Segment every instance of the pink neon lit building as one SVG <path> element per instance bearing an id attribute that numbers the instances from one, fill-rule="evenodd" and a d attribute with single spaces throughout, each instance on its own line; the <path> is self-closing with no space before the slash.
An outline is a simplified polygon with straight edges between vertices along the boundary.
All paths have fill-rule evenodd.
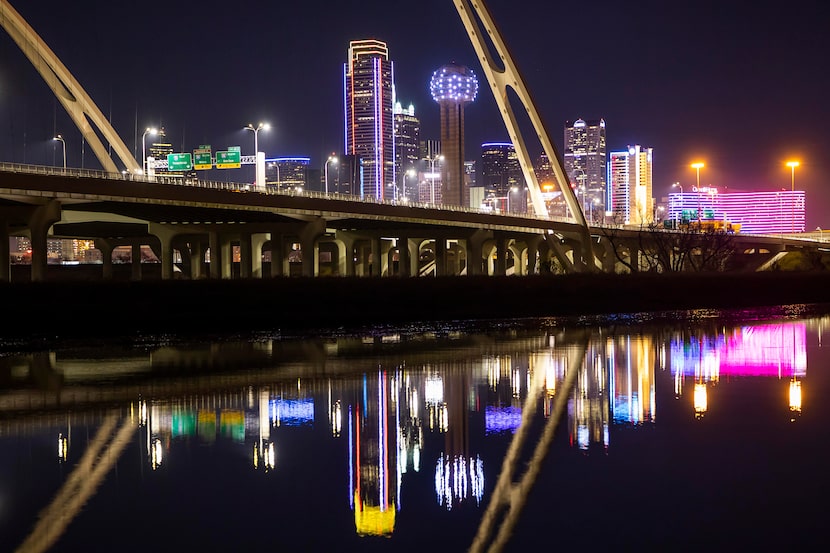
<path id="1" fill-rule="evenodd" d="M 694 221 L 698 219 L 698 210 L 702 220 L 724 220 L 741 225 L 740 230 L 741 234 L 774 234 L 804 232 L 806 223 L 805 212 L 806 196 L 804 191 L 779 190 L 775 191 L 741 192 L 720 193 L 716 187 L 702 187 L 696 190 L 689 192 L 670 193 L 669 198 L 667 219 L 679 221 L 685 219 Z"/>

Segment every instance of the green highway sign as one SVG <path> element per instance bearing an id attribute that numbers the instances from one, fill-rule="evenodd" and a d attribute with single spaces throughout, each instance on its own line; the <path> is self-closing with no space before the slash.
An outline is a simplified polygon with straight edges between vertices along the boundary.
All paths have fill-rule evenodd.
<path id="1" fill-rule="evenodd" d="M 201 147 L 193 151 L 194 157 L 194 170 L 210 170 L 212 167 L 212 155 L 209 145 L 207 148 Z"/>
<path id="2" fill-rule="evenodd" d="M 190 153 L 174 153 L 172 154 L 168 154 L 167 158 L 168 164 L 168 171 L 189 171 L 193 169 L 192 156 Z"/>
<path id="3" fill-rule="evenodd" d="M 216 151 L 216 168 L 220 169 L 241 168 L 241 155 L 239 150 L 230 150 L 226 151 Z"/>

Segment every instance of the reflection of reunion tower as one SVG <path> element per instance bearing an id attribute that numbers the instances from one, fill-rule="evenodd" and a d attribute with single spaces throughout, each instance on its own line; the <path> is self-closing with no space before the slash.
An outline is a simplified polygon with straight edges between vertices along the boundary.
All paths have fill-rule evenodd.
<path id="1" fill-rule="evenodd" d="M 430 84 L 430 88 L 433 99 L 439 103 L 441 118 L 441 149 L 444 159 L 441 178 L 442 186 L 441 196 L 443 204 L 469 206 L 469 190 L 464 185 L 464 104 L 474 101 L 477 93 L 478 83 L 473 71 L 468 68 L 453 63 L 443 66 L 434 72 Z"/>

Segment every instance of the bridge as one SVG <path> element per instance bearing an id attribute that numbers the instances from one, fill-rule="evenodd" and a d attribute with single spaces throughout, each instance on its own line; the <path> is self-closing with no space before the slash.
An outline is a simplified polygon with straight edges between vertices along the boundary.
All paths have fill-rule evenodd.
<path id="1" fill-rule="evenodd" d="M 589 227 L 591 252 L 582 252 L 582 226 L 572 219 L 485 211 L 452 206 L 363 200 L 355 196 L 265 189 L 253 190 L 249 184 L 201 181 L 183 184 L 181 180 L 119 173 L 7 164 L 0 164 L 0 249 L 0 254 L 9 258 L 9 236 L 28 236 L 32 244 L 31 280 L 45 279 L 48 238 L 92 239 L 103 254 L 102 278 L 112 278 L 112 251 L 117 247 L 132 247 L 133 259 L 139 259 L 141 245 L 150 246 L 161 262 L 161 277 L 231 279 L 234 247 L 238 253 L 240 278 L 254 278 L 290 276 L 413 276 L 534 274 L 553 266 L 566 273 L 582 270 L 573 260 L 592 256 L 600 269 L 611 273 L 627 270 L 658 236 L 690 236 L 682 233 L 616 225 Z M 755 269 L 790 249 L 821 249 L 826 241 L 822 232 L 790 235 L 730 235 L 731 250 L 755 256 Z M 0 265 L 0 280 L 11 280 L 8 262 Z M 132 263 L 133 279 L 141 280 L 140 263 Z"/>
<path id="2" fill-rule="evenodd" d="M 186 186 L 147 176 L 89 95 L 43 40 L 6 0 L 0 0 L 0 25 L 9 33 L 72 119 L 104 169 L 100 172 L 5 165 L 0 168 L 0 259 L 9 257 L 9 236 L 27 235 L 32 241 L 31 280 L 45 279 L 48 237 L 89 238 L 103 253 L 103 278 L 112 278 L 112 252 L 118 246 L 131 246 L 134 260 L 140 258 L 141 245 L 151 245 L 161 262 L 162 279 L 171 279 L 177 271 L 186 278 L 231 278 L 234 247 L 239 249 L 240 277 L 262 278 L 265 253 L 270 254 L 270 276 L 292 275 L 292 259 L 302 275 L 380 276 L 526 274 L 552 268 L 565 272 L 637 270 L 642 267 L 654 271 L 662 247 L 671 246 L 665 266 L 676 261 L 678 247 L 654 238 L 644 241 L 642 229 L 590 227 L 564 171 L 564 166 L 507 46 L 483 2 L 452 1 L 474 49 L 516 152 L 534 215 L 498 214 L 447 206 L 364 201 L 346 196 L 248 190 L 244 184 L 201 182 Z M 551 162 L 555 184 L 571 217 L 562 220 L 550 216 L 532 164 L 532 156 L 520 129 L 510 98 L 514 98 L 527 116 L 543 152 Z M 740 251 L 760 255 L 758 267 L 789 248 L 817 248 L 822 241 L 791 237 L 739 237 Z M 711 247 L 699 236 L 687 245 L 690 254 L 705 259 Z M 0 263 L 0 280 L 10 280 L 9 263 Z M 133 263 L 133 279 L 141 279 L 140 263 Z"/>

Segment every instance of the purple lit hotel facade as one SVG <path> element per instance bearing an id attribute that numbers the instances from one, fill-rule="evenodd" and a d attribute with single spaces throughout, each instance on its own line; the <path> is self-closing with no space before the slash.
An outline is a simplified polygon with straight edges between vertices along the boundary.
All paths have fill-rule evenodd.
<path id="1" fill-rule="evenodd" d="M 805 210 L 806 195 L 804 191 L 779 190 L 771 191 L 739 192 L 722 193 L 715 187 L 702 187 L 697 190 L 669 193 L 666 219 L 678 221 L 683 219 L 697 220 L 699 211 L 701 219 L 726 221 L 741 224 L 740 232 L 751 234 L 775 234 L 804 232 L 806 223 Z"/>

